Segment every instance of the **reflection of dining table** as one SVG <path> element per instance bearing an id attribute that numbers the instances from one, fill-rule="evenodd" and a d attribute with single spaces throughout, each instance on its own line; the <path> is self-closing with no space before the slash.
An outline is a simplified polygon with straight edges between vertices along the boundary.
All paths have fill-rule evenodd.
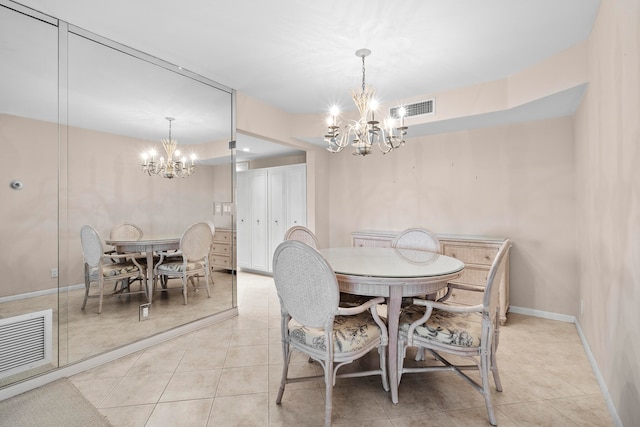
<path id="1" fill-rule="evenodd" d="M 397 341 L 402 298 L 433 294 L 446 286 L 447 282 L 460 276 L 464 269 L 464 263 L 456 259 L 442 255 L 424 252 L 401 249 L 372 247 L 344 247 L 323 249 L 319 250 L 332 267 L 337 277 L 341 292 L 363 296 L 382 297 L 387 298 L 387 320 L 389 337 L 388 354 L 388 371 L 392 402 L 398 403 L 398 375 L 397 368 L 398 354 Z"/>
<path id="2" fill-rule="evenodd" d="M 154 262 L 153 258 L 155 253 L 159 251 L 175 250 L 179 249 L 180 241 L 180 237 L 170 236 L 145 236 L 139 240 L 105 240 L 106 244 L 114 247 L 117 252 L 122 253 L 145 253 L 146 257 L 147 271 L 147 283 L 148 301 L 151 302 L 153 291 L 153 270 Z"/>

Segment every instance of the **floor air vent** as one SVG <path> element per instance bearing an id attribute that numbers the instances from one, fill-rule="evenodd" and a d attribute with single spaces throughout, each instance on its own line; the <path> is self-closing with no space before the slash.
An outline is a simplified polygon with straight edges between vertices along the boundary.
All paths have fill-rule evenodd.
<path id="1" fill-rule="evenodd" d="M 424 115 L 434 114 L 435 100 L 433 98 L 428 100 L 406 105 L 404 105 L 405 111 L 405 117 L 410 117 Z M 401 107 L 400 106 L 390 108 L 389 115 L 394 118 L 399 118 L 398 111 Z"/>
<path id="2" fill-rule="evenodd" d="M 52 309 L 25 314 L 0 320 L 0 378 L 4 378 L 51 362 L 52 354 Z"/>

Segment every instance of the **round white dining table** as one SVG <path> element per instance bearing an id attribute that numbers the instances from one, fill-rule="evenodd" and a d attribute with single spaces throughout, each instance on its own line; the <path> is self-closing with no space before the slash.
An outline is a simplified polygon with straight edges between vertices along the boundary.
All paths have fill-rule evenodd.
<path id="1" fill-rule="evenodd" d="M 341 292 L 363 296 L 382 297 L 387 298 L 387 323 L 389 337 L 388 352 L 388 372 L 392 403 L 398 403 L 398 378 L 397 365 L 398 357 L 397 340 L 402 298 L 433 294 L 446 286 L 448 282 L 462 275 L 464 263 L 455 258 L 428 252 L 391 248 L 369 247 L 342 247 L 321 249 L 319 250 L 332 267 L 336 275 Z"/>
<path id="2" fill-rule="evenodd" d="M 162 236 L 145 236 L 139 240 L 105 240 L 106 244 L 112 246 L 120 253 L 145 253 L 147 264 L 148 301 L 152 301 L 154 281 L 153 272 L 153 254 L 159 251 L 175 250 L 179 249 L 180 243 L 180 237 L 170 236 Z"/>

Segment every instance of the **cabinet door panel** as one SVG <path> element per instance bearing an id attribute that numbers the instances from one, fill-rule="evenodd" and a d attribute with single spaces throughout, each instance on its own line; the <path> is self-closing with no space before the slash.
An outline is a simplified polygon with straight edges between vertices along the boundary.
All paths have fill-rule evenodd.
<path id="1" fill-rule="evenodd" d="M 251 268 L 252 237 L 251 224 L 251 176 L 250 172 L 238 172 L 237 175 L 237 240 L 237 262 L 239 267 Z"/>
<path id="2" fill-rule="evenodd" d="M 466 263 L 480 264 L 485 265 L 491 265 L 497 254 L 499 248 L 489 248 L 485 246 L 454 245 L 449 244 L 444 244 L 443 254 L 460 260 Z"/>
<path id="3" fill-rule="evenodd" d="M 307 217 L 306 206 L 307 202 L 306 197 L 306 165 L 299 165 L 287 169 L 286 190 L 287 224 L 287 229 L 296 225 L 307 226 Z"/>
<path id="4" fill-rule="evenodd" d="M 272 258 L 276 248 L 282 242 L 287 229 L 286 218 L 285 183 L 286 174 L 284 169 L 279 168 L 268 171 L 269 191 L 269 242 L 268 267 L 271 272 Z"/>
<path id="5" fill-rule="evenodd" d="M 251 237 L 252 236 L 251 268 L 263 270 L 268 270 L 268 266 L 267 245 L 268 241 L 267 204 L 267 175 L 266 171 L 260 170 L 255 170 L 251 177 L 252 205 Z"/>

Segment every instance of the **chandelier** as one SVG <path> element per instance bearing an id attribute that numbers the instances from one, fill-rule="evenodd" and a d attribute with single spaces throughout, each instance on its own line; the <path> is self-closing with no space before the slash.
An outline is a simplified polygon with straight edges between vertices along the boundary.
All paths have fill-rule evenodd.
<path id="1" fill-rule="evenodd" d="M 176 149 L 177 145 L 177 141 L 171 138 L 171 122 L 176 119 L 170 117 L 165 117 L 169 122 L 169 139 L 162 139 L 162 143 L 166 153 L 166 159 L 162 156 L 156 161 L 157 152 L 153 149 L 142 155 L 143 162 L 142 167 L 142 171 L 150 176 L 154 174 L 170 179 L 177 177 L 183 178 L 192 175 L 195 171 L 195 162 L 196 156 L 192 155 L 189 161 L 184 157 L 180 158 L 180 151 Z"/>
<path id="2" fill-rule="evenodd" d="M 371 54 L 370 49 L 359 49 L 354 53 L 362 59 L 362 84 L 361 91 L 351 90 L 351 95 L 360 113 L 360 118 L 356 121 L 352 121 L 345 126 L 344 133 L 339 133 L 340 124 L 338 121 L 339 111 L 338 107 L 332 107 L 327 120 L 328 132 L 324 137 L 328 145 L 327 150 L 333 153 L 339 152 L 348 146 L 350 141 L 354 149 L 353 155 L 360 156 L 365 156 L 372 153 L 372 147 L 376 144 L 384 155 L 405 144 L 404 138 L 407 133 L 408 127 L 403 124 L 406 113 L 405 107 L 398 107 L 397 112 L 397 118 L 387 118 L 382 127 L 379 126 L 380 122 L 376 121 L 375 114 L 378 104 L 375 98 L 375 91 L 372 87 L 365 84 L 365 58 Z"/>

